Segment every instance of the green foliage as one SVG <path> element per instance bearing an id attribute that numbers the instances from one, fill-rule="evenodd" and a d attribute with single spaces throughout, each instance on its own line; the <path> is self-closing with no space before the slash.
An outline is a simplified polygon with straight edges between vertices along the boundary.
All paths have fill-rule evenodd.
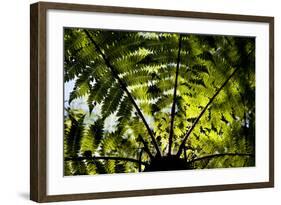
<path id="1" fill-rule="evenodd" d="M 69 104 L 80 98 L 86 100 L 89 110 L 85 111 L 67 108 L 65 119 L 64 144 L 64 152 L 65 158 L 82 158 L 85 151 L 91 151 L 92 156 L 138 159 L 148 164 L 152 161 L 147 150 L 140 156 L 141 150 L 148 149 L 154 157 L 157 153 L 153 137 L 163 156 L 168 155 L 169 136 L 171 119 L 171 109 L 174 97 L 173 90 L 175 85 L 177 62 L 179 62 L 179 68 L 175 102 L 175 114 L 172 141 L 172 155 L 177 153 L 188 131 L 217 91 L 220 90 L 217 96 L 211 102 L 195 126 L 184 145 L 185 149 L 180 156 L 192 164 L 192 168 L 246 167 L 255 166 L 255 38 L 224 36 L 209 36 L 205 35 L 141 32 L 131 32 L 100 30 L 89 30 L 66 28 L 64 32 L 64 82 L 75 81 L 74 89 L 69 96 Z M 81 160 L 65 160 L 65 175 L 95 174 L 108 173 L 137 172 L 140 165 L 136 162 L 117 159 L 98 159 L 89 158 Z M 222 156 L 193 161 L 204 156 L 224 153 L 247 153 L 252 155 Z M 220 89 L 228 77 L 237 70 L 234 76 Z M 151 134 L 145 125 L 141 115 L 148 124 Z M 181 48 L 179 53 L 179 41 L 181 35 Z"/>

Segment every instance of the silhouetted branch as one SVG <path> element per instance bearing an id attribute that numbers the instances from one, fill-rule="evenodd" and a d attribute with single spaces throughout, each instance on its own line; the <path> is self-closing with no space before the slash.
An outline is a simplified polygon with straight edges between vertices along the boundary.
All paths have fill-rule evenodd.
<path id="1" fill-rule="evenodd" d="M 177 63 L 176 70 L 175 82 L 174 86 L 173 103 L 171 109 L 171 120 L 170 125 L 169 142 L 168 151 L 168 155 L 171 155 L 172 141 L 174 133 L 174 122 L 175 114 L 176 100 L 177 90 L 178 78 L 180 63 L 181 44 L 182 40 L 182 36 L 181 34 L 179 38 L 178 49 Z"/>
<path id="2" fill-rule="evenodd" d="M 141 135 L 139 135 L 139 137 L 141 141 L 144 146 L 144 150 L 149 156 L 151 160 L 153 158 L 153 156 L 148 147 L 147 143 Z"/>
<path id="3" fill-rule="evenodd" d="M 211 98 L 207 104 L 203 109 L 192 125 L 190 129 L 187 132 L 184 139 L 183 140 L 179 148 L 177 155 L 178 157 L 180 156 L 185 145 L 186 141 L 192 132 L 196 125 L 199 121 L 200 119 L 203 115 L 209 106 L 220 92 L 225 86 L 234 75 L 239 69 L 241 67 L 237 67 L 232 73 L 225 81 L 221 86 L 215 93 L 212 98 Z"/>
<path id="4" fill-rule="evenodd" d="M 139 172 L 143 171 L 142 170 L 141 167 L 142 163 L 141 165 L 142 161 L 142 156 L 144 149 L 142 148 L 139 155 Z"/>
<path id="5" fill-rule="evenodd" d="M 85 34 L 86 34 L 90 41 L 94 44 L 95 48 L 99 53 L 102 57 L 106 65 L 111 71 L 113 75 L 114 78 L 117 79 L 118 82 L 120 86 L 124 91 L 127 95 L 130 100 L 134 106 L 138 114 L 142 120 L 152 140 L 152 142 L 156 150 L 158 155 L 161 156 L 161 153 L 153 133 L 145 119 L 140 109 L 136 103 L 134 99 L 131 94 L 127 88 L 127 86 L 123 80 L 118 76 L 118 73 L 114 66 L 110 63 L 110 61 L 106 55 L 103 52 L 100 47 L 95 41 L 90 34 L 85 28 L 84 30 Z"/>

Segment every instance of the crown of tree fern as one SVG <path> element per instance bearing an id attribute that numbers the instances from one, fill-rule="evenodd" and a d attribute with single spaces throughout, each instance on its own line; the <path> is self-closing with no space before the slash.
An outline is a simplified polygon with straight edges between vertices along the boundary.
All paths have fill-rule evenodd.
<path id="1" fill-rule="evenodd" d="M 162 163 L 162 158 L 169 165 L 171 159 L 178 159 L 184 161 L 186 169 L 225 167 L 234 167 L 253 166 L 255 162 L 255 44 L 254 38 L 225 36 L 210 36 L 187 34 L 112 31 L 68 28 L 64 32 L 64 82 L 74 81 L 75 85 L 69 97 L 69 107 L 65 112 L 64 150 L 65 162 L 65 175 L 91 174 L 148 171 L 154 169 L 152 163 Z M 80 98 L 85 99 L 89 110 L 84 110 L 71 108 L 72 102 Z M 106 128 L 107 124 L 111 124 L 111 129 Z"/>

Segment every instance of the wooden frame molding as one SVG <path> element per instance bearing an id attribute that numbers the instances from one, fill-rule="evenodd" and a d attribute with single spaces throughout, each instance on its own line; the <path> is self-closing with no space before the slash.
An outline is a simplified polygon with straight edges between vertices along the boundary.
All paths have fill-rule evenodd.
<path id="1" fill-rule="evenodd" d="M 155 195 L 215 191 L 243 189 L 274 187 L 274 17 L 240 15 L 209 13 L 150 9 L 132 8 L 73 4 L 40 2 L 30 5 L 30 163 L 30 199 L 37 202 L 44 202 L 93 199 Z M 269 69 L 269 91 L 270 97 L 269 109 L 270 113 L 269 120 L 269 163 L 269 182 L 218 185 L 174 188 L 123 191 L 79 194 L 59 195 L 47 195 L 46 187 L 47 187 L 46 142 L 47 133 L 46 122 L 47 110 L 46 99 L 47 97 L 46 68 L 46 14 L 48 9 L 64 10 L 71 11 L 99 12 L 144 15 L 164 16 L 194 18 L 239 21 L 261 22 L 269 24 Z"/>

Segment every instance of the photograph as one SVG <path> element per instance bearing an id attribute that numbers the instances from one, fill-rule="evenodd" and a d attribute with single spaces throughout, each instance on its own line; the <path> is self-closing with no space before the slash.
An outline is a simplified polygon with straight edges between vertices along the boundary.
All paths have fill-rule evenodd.
<path id="1" fill-rule="evenodd" d="M 256 62 L 256 38 L 252 36 L 245 36 L 145 31 L 71 27 L 63 27 L 63 79 L 64 95 L 62 104 L 64 117 L 63 128 L 63 176 L 91 175 L 173 171 L 212 169 L 222 169 L 252 167 L 256 166 L 255 132 L 256 80 L 255 70 Z"/>
<path id="2" fill-rule="evenodd" d="M 39 2 L 30 5 L 30 62 L 30 141 L 30 199 L 37 202 L 50 202 L 176 194 L 266 188 L 274 188 L 274 17 L 259 15 L 188 10 L 130 7 L 65 3 Z"/>

